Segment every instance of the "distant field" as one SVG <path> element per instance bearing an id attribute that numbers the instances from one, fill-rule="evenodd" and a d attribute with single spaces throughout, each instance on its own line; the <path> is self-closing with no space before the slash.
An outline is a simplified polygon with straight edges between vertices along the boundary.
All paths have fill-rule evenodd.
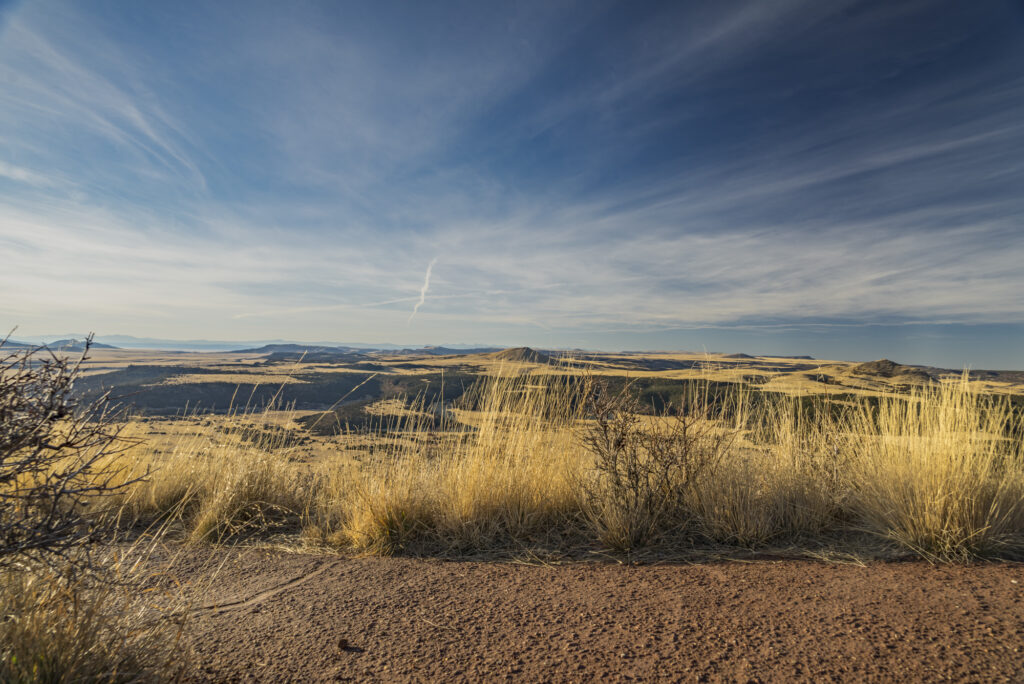
<path id="1" fill-rule="evenodd" d="M 91 353 L 80 389 L 87 392 L 106 390 L 142 415 L 174 415 L 182 411 L 225 413 L 245 405 L 262 407 L 272 399 L 298 410 L 323 410 L 339 403 L 391 398 L 399 394 L 415 395 L 421 390 L 448 390 L 450 400 L 480 377 L 512 372 L 539 375 L 580 374 L 637 381 L 665 401 L 678 394 L 687 383 L 703 381 L 741 385 L 756 392 L 804 396 L 832 396 L 836 398 L 901 394 L 930 382 L 942 382 L 961 377 L 958 370 L 898 365 L 862 364 L 840 361 L 697 353 L 559 354 L 517 350 L 488 354 L 436 355 L 338 354 L 334 360 L 323 354 L 301 354 L 164 352 L 102 349 Z M 1024 371 L 972 371 L 970 380 L 977 391 L 1024 396 Z"/>

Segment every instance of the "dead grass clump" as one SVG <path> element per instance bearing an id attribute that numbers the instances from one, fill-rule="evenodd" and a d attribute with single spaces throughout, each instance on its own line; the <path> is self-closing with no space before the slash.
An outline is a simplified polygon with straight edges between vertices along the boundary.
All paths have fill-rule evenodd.
<path id="1" fill-rule="evenodd" d="M 850 414 L 841 447 L 848 455 L 849 508 L 871 532 L 931 559 L 962 559 L 975 556 L 1020 555 L 1024 550 L 1024 451 L 1008 400 L 975 392 L 965 376 L 961 381 L 917 390 L 907 398 L 883 398 L 876 408 L 865 402 Z"/>
<path id="2" fill-rule="evenodd" d="M 131 488 L 123 499 L 127 518 L 137 520 L 160 518 L 177 520 L 181 522 L 189 539 L 193 541 L 223 541 L 247 530 L 281 522 L 297 523 L 306 506 L 308 494 L 302 487 L 302 479 L 287 458 L 287 432 L 262 430 L 247 415 L 235 417 L 235 426 L 223 432 L 200 430 L 180 440 L 169 454 L 157 455 L 143 447 L 132 455 L 135 470 L 149 470 L 149 476 Z"/>
<path id="3" fill-rule="evenodd" d="M 90 574 L 71 574 L 46 566 L 4 570 L 0 577 L 0 682 L 116 682 L 163 681 L 174 677 L 181 667 L 182 650 L 178 647 L 182 626 L 169 618 L 176 607 L 176 598 L 149 590 L 141 573 L 120 560 L 114 567 L 95 566 Z"/>
<path id="4" fill-rule="evenodd" d="M 835 430 L 830 411 L 805 412 L 792 397 L 779 396 L 762 402 L 755 415 L 737 415 L 737 423 L 748 426 L 745 440 L 735 442 L 712 473 L 707 473 L 694 484 L 692 505 L 704 536 L 712 541 L 748 547 L 755 547 L 775 542 L 813 538 L 834 529 L 839 521 L 838 502 L 843 496 L 839 476 L 842 458 L 835 447 Z"/>
<path id="5" fill-rule="evenodd" d="M 374 462 L 350 479 L 325 476 L 319 505 L 334 508 L 333 524 L 319 532 L 364 552 L 390 554 L 398 551 L 471 552 L 526 543 L 575 526 L 582 492 L 576 486 L 581 451 L 571 429 L 577 410 L 567 379 L 501 374 L 488 379 L 476 389 L 474 429 L 466 434 L 452 429 L 439 431 L 432 442 L 409 438 L 416 428 L 410 425 L 405 437 L 392 439 L 387 448 L 377 448 Z"/>
<path id="6" fill-rule="evenodd" d="M 643 547 L 667 549 L 694 540 L 752 548 L 770 544 L 814 544 L 843 537 L 854 540 L 867 531 L 928 558 L 960 559 L 983 555 L 1015 555 L 1024 551 L 1024 450 L 1008 402 L 975 394 L 967 383 L 924 387 L 912 393 L 842 404 L 763 394 L 753 411 L 744 388 L 713 397 L 698 384 L 676 415 L 647 416 L 628 391 L 614 395 L 588 378 L 522 375 L 489 379 L 480 392 L 480 410 L 472 415 L 475 431 L 457 436 L 441 430 L 432 441 L 412 427 L 376 450 L 377 458 L 364 470 L 332 468 L 321 478 L 316 509 L 319 537 L 369 553 L 478 551 L 523 544 L 547 535 L 586 544 L 585 533 L 605 548 L 628 556 Z"/>
<path id="7" fill-rule="evenodd" d="M 533 374 L 521 370 L 488 377 L 460 400 L 460 408 L 416 402 L 398 415 L 380 416 L 369 458 L 358 462 L 341 453 L 307 477 L 287 461 L 288 445 L 273 441 L 286 432 L 239 427 L 226 433 L 198 432 L 161 458 L 142 451 L 136 469 L 153 471 L 148 480 L 131 485 L 123 501 L 134 518 L 165 516 L 181 520 L 190 540 L 221 541 L 243 530 L 275 523 L 302 524 L 308 538 L 375 554 L 411 553 L 462 554 L 530 547 L 593 544 L 628 555 L 645 546 L 669 550 L 679 543 L 697 541 L 749 547 L 860 538 L 865 531 L 929 558 L 956 560 L 979 556 L 1024 554 L 1024 449 L 1021 444 L 1022 427 L 1007 400 L 976 393 L 967 382 L 924 386 L 908 394 L 852 399 L 842 403 L 764 393 L 741 386 L 710 396 L 711 383 L 695 384 L 683 405 L 672 413 L 650 416 L 627 391 L 612 397 L 600 384 L 580 375 Z"/>

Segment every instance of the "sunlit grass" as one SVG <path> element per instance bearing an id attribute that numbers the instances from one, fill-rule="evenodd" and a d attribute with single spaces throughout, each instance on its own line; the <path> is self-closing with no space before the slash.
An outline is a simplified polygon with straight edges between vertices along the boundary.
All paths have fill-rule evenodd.
<path id="1" fill-rule="evenodd" d="M 473 429 L 466 433 L 449 424 L 425 440 L 391 439 L 366 468 L 348 477 L 339 477 L 336 464 L 325 464 L 318 503 L 323 536 L 365 552 L 390 553 L 405 549 L 453 551 L 484 550 L 493 547 L 539 540 L 573 526 L 582 495 L 575 482 L 581 459 L 580 448 L 572 432 L 573 409 L 565 381 L 539 383 L 528 375 L 503 375 L 490 380 L 479 391 L 479 404 Z M 414 418 L 403 423 L 400 430 L 420 434 Z"/>
<path id="2" fill-rule="evenodd" d="M 261 528 L 272 522 L 286 521 L 299 515 L 305 509 L 308 492 L 299 474 L 288 460 L 287 432 L 260 430 L 260 421 L 252 421 L 258 414 L 244 413 L 246 420 L 226 420 L 228 427 L 222 431 L 198 429 L 180 435 L 169 452 L 157 454 L 143 442 L 125 457 L 131 460 L 130 473 L 146 476 L 122 497 L 123 517 L 127 520 L 148 522 L 160 518 L 177 520 L 191 541 L 223 541 L 248 529 Z"/>
<path id="3" fill-rule="evenodd" d="M 978 555 L 1019 554 L 1024 548 L 1024 462 L 1019 419 L 1013 416 L 1008 398 L 977 394 L 965 379 L 916 391 L 905 400 L 884 399 L 877 408 L 863 404 L 849 414 L 840 447 L 847 459 L 848 506 L 872 532 L 928 557 L 955 558 Z"/>
<path id="4" fill-rule="evenodd" d="M 151 573 L 146 545 L 137 544 L 96 553 L 86 563 L 87 569 L 37 564 L 8 568 L 0 572 L 0 682 L 128 682 L 172 680 L 181 672 L 187 652 L 181 644 L 186 602 L 172 586 L 163 588 Z"/>
<path id="5" fill-rule="evenodd" d="M 188 540 L 217 542 L 271 524 L 302 530 L 304 539 L 373 554 L 414 553 L 461 554 L 534 547 L 602 549 L 631 552 L 639 546 L 669 550 L 680 546 L 725 545 L 752 548 L 775 544 L 810 545 L 840 538 L 856 544 L 867 534 L 888 545 L 931 558 L 952 559 L 1020 553 L 1024 539 L 1024 461 L 1019 430 L 1007 399 L 979 393 L 967 382 L 925 385 L 907 394 L 855 399 L 845 404 L 801 402 L 799 397 L 765 394 L 751 403 L 752 390 L 742 387 L 712 397 L 698 382 L 679 416 L 643 417 L 636 426 L 636 464 L 650 463 L 659 447 L 651 436 L 681 420 L 690 421 L 686 458 L 702 458 L 700 469 L 678 467 L 651 493 L 637 498 L 602 474 L 599 456 L 582 437 L 594 422 L 582 394 L 593 380 L 584 375 L 532 374 L 513 369 L 486 377 L 470 395 L 474 399 L 457 410 L 412 402 L 379 416 L 378 427 L 365 438 L 374 449 L 359 463 L 343 452 L 303 468 L 288 460 L 289 447 L 271 432 L 259 433 L 259 415 L 248 413 L 235 429 L 215 434 L 202 428 L 178 438 L 172 450 L 158 458 L 142 448 L 134 454 L 133 472 L 153 471 L 124 497 L 126 519 L 174 517 Z"/>
<path id="6" fill-rule="evenodd" d="M 513 363 L 486 377 L 454 406 L 429 406 L 421 399 L 395 399 L 372 406 L 376 426 L 360 437 L 362 459 L 341 450 L 312 464 L 295 462 L 294 422 L 272 406 L 263 411 L 243 410 L 211 422 L 186 419 L 158 449 L 139 422 L 127 424 L 120 436 L 127 448 L 114 450 L 95 472 L 127 485 L 86 515 L 115 516 L 127 534 L 146 538 L 155 525 L 161 536 L 191 543 L 235 543 L 276 529 L 304 545 L 328 545 L 366 554 L 477 555 L 481 554 L 594 553 L 631 557 L 643 551 L 670 557 L 679 552 L 779 546 L 813 552 L 822 545 L 855 555 L 873 538 L 872 550 L 945 561 L 1024 556 L 1024 426 L 1008 395 L 985 394 L 969 381 L 924 384 L 906 393 L 855 397 L 842 403 L 822 397 L 761 393 L 749 386 L 695 383 L 681 404 L 658 416 L 622 395 L 598 402 L 600 377 L 581 373 L 533 373 Z M 134 563 L 113 560 L 120 583 L 95 583 L 39 566 L 0 573 L 0 681 L 128 681 L 169 675 L 180 627 L 160 613 L 160 601 Z"/>

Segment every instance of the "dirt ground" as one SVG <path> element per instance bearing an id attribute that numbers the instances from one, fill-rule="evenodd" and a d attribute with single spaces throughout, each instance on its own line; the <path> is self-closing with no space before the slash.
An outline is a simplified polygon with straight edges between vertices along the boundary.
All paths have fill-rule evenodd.
<path id="1" fill-rule="evenodd" d="M 185 629 L 193 653 L 186 678 L 191 681 L 512 681 L 535 682 L 584 681 L 1024 681 L 1024 565 L 932 566 L 922 562 L 874 563 L 865 567 L 798 560 L 628 566 L 609 562 L 548 565 L 320 556 L 238 549 L 190 551 L 175 562 L 175 574 L 188 585 L 201 588 Z M 213 564 L 220 568 L 214 583 L 205 583 Z"/>

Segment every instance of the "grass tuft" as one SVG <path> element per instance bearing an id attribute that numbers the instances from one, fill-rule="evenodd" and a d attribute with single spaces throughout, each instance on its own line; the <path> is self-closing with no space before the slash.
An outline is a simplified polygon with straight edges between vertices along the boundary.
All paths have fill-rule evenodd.
<path id="1" fill-rule="evenodd" d="M 961 381 L 917 390 L 907 399 L 885 398 L 875 407 L 863 402 L 849 414 L 841 448 L 848 457 L 849 506 L 869 531 L 928 558 L 953 560 L 1002 555 L 1019 556 L 1024 549 L 1024 448 L 1007 398 L 975 393 L 965 375 Z"/>
<path id="2" fill-rule="evenodd" d="M 159 592 L 137 562 L 137 548 L 128 553 L 91 563 L 91 573 L 72 573 L 51 566 L 39 565 L 5 570 L 0 576 L 0 682 L 121 682 L 164 681 L 175 678 L 180 671 L 184 652 L 180 645 L 183 621 L 170 618 L 182 608 L 179 599 L 173 592 Z"/>

